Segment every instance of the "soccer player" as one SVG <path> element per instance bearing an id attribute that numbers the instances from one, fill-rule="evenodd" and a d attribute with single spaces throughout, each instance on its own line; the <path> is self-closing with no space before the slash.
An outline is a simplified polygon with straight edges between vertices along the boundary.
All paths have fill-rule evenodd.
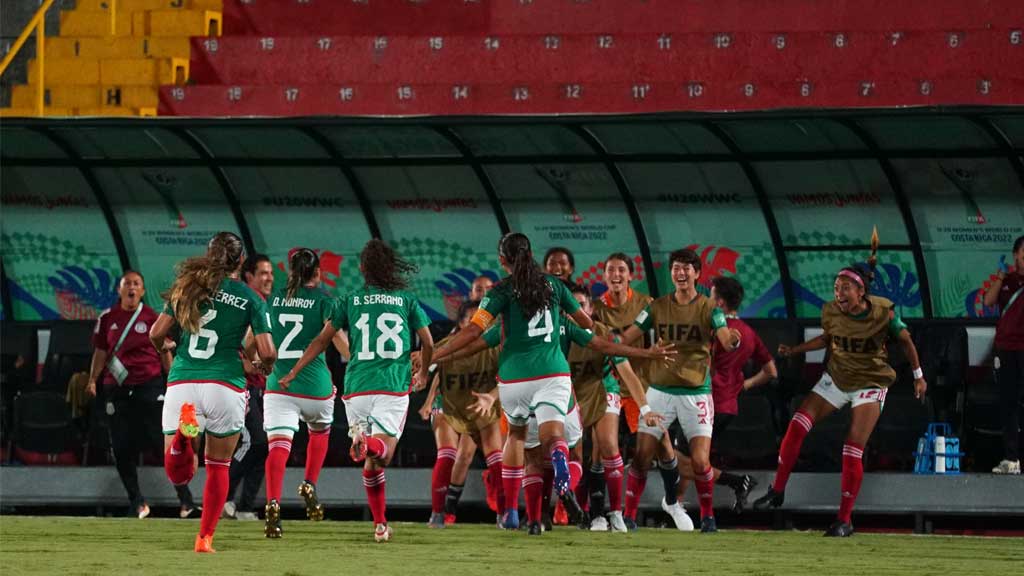
<path id="1" fill-rule="evenodd" d="M 264 402 L 265 428 L 270 448 L 266 463 L 265 537 L 278 539 L 282 536 L 280 504 L 284 474 L 294 435 L 298 430 L 300 420 L 308 425 L 309 435 L 306 456 L 305 478 L 298 488 L 299 495 L 304 498 L 307 517 L 315 521 L 323 520 L 324 509 L 317 499 L 316 485 L 327 451 L 331 425 L 333 421 L 335 391 L 323 354 L 318 356 L 287 385 L 281 383 L 281 378 L 288 373 L 310 343 L 331 320 L 335 307 L 335 299 L 320 288 L 321 272 L 318 255 L 312 250 L 301 248 L 294 251 L 289 258 L 289 273 L 286 288 L 275 291 L 270 298 L 271 320 L 274 342 L 278 349 L 278 361 L 267 382 L 267 390 Z M 339 339 L 343 333 L 339 332 L 333 338 Z"/>
<path id="2" fill-rule="evenodd" d="M 312 361 L 322 353 L 339 329 L 348 330 L 353 355 L 346 372 L 344 399 L 352 444 L 350 454 L 355 462 L 364 462 L 363 481 L 374 522 L 374 538 L 377 543 L 391 540 L 393 532 L 386 519 L 385 468 L 390 462 L 403 431 L 409 402 L 411 371 L 411 336 L 414 331 L 421 341 L 421 364 L 413 382 L 415 388 L 422 389 L 427 381 L 427 368 L 431 362 L 433 343 L 428 327 L 430 322 L 415 296 L 408 289 L 407 275 L 416 272 L 416 267 L 402 259 L 393 249 L 381 240 L 374 239 L 367 243 L 360 256 L 360 269 L 366 284 L 338 300 L 336 312 L 288 373 L 278 381 L 285 387 Z"/>
<path id="3" fill-rule="evenodd" d="M 897 339 L 913 369 L 915 397 L 924 401 L 927 388 L 917 351 L 909 332 L 889 300 L 868 294 L 873 276 L 874 258 L 869 259 L 871 270 L 856 266 L 843 268 L 837 274 L 834 284 L 834 299 L 822 307 L 822 334 L 797 346 L 779 345 L 779 355 L 787 357 L 825 348 L 831 350 L 826 371 L 792 418 L 780 447 L 779 464 L 773 484 L 765 494 L 754 502 L 754 509 L 778 508 L 783 504 L 786 485 L 804 439 L 815 422 L 850 403 L 852 420 L 843 449 L 840 505 L 837 519 L 824 534 L 829 537 L 847 537 L 853 534 L 851 515 L 863 478 L 863 450 L 880 416 L 888 388 L 897 376 L 888 362 L 887 340 Z"/>
<path id="4" fill-rule="evenodd" d="M 494 282 L 489 276 L 481 275 L 474 280 L 472 284 L 468 300 L 478 303 L 493 288 Z"/>
<path id="5" fill-rule="evenodd" d="M 497 284 L 482 302 L 470 325 L 454 336 L 438 353 L 439 360 L 476 340 L 498 315 L 502 316 L 502 333 L 504 344 L 499 356 L 498 390 L 503 410 L 508 418 L 510 433 L 504 449 L 502 474 L 505 498 L 503 525 L 506 529 L 518 529 L 518 496 L 523 480 L 524 446 L 527 426 L 531 412 L 535 412 L 540 429 L 539 434 L 544 453 L 551 454 L 559 496 L 564 500 L 573 499 L 566 509 L 578 509 L 570 485 L 568 446 L 564 438 L 564 423 L 571 393 L 568 365 L 560 349 L 558 337 L 562 323 L 561 310 L 565 310 L 583 327 L 588 328 L 593 324 L 561 283 L 543 273 L 535 261 L 528 238 L 520 233 L 509 233 L 501 239 L 498 250 L 500 263 L 510 275 Z"/>
<path id="6" fill-rule="evenodd" d="M 205 255 L 188 259 L 178 265 L 175 280 L 166 296 L 167 304 L 150 331 L 151 342 L 161 351 L 175 349 L 176 343 L 166 338 L 174 324 L 180 324 L 182 348 L 174 359 L 169 375 L 162 417 L 165 440 L 165 470 L 173 485 L 186 484 L 194 476 L 199 433 L 206 432 L 206 478 L 200 527 L 193 550 L 200 553 L 213 553 L 213 536 L 227 497 L 230 461 L 246 418 L 245 373 L 238 352 L 249 328 L 254 336 L 245 356 L 250 359 L 258 352 L 263 371 L 271 370 L 276 358 L 276 350 L 270 333 L 269 318 L 265 303 L 252 289 L 238 281 L 244 254 L 241 239 L 231 232 L 220 232 L 211 239 Z"/>
<path id="7" fill-rule="evenodd" d="M 618 332 L 625 331 L 653 299 L 648 295 L 634 291 L 631 287 L 634 271 L 634 262 L 625 253 L 617 252 L 609 255 L 605 261 L 604 280 L 609 289 L 594 303 L 594 318 Z M 635 434 L 638 428 L 639 418 L 639 406 L 628 389 L 621 390 L 620 404 L 630 432 Z M 590 479 L 599 478 L 603 475 L 599 462 L 594 462 L 590 470 Z M 664 451 L 672 448 L 666 440 Z M 599 483 L 593 487 L 599 487 Z"/>
<path id="8" fill-rule="evenodd" d="M 487 491 L 489 496 L 497 501 L 501 511 L 501 461 L 503 438 L 500 427 L 500 406 L 492 403 L 489 409 L 480 411 L 478 397 L 492 392 L 496 384 L 498 351 L 494 350 L 482 350 L 473 355 L 437 363 L 430 394 L 420 412 L 421 416 L 431 416 L 437 444 L 437 456 L 432 477 L 432 514 L 428 526 L 438 529 L 454 522 L 457 506 L 476 447 L 481 446 L 489 470 Z M 460 306 L 459 323 L 454 334 L 468 326 L 479 305 L 477 301 L 469 301 Z"/>
<path id="9" fill-rule="evenodd" d="M 715 438 L 728 426 L 738 413 L 738 397 L 741 392 L 759 386 L 776 378 L 777 370 L 772 356 L 753 329 L 738 317 L 737 313 L 744 296 L 743 287 L 735 278 L 720 276 L 712 279 L 711 300 L 724 312 L 728 327 L 737 330 L 741 334 L 740 345 L 736 350 L 725 350 L 717 340 L 712 349 L 712 392 L 715 414 L 711 438 Z M 750 476 L 733 474 L 713 468 L 716 484 L 728 486 L 734 490 L 735 500 L 733 511 L 738 514 L 743 511 L 749 493 L 758 483 Z M 693 470 L 689 457 L 676 450 L 679 463 L 678 469 L 681 480 L 677 492 L 677 499 L 681 502 L 689 483 L 693 478 Z M 744 379 L 743 368 L 752 357 L 760 367 L 760 372 L 748 379 Z"/>
<path id="10" fill-rule="evenodd" d="M 627 532 L 622 512 L 622 489 L 624 465 L 620 454 L 618 433 L 619 429 L 621 388 L 619 383 L 620 379 L 640 403 L 647 404 L 645 390 L 627 358 L 619 356 L 607 356 L 589 348 L 577 345 L 571 348 L 568 357 L 573 376 L 573 385 L 581 407 L 582 426 L 592 432 L 593 445 L 591 475 L 589 479 L 590 515 L 580 526 L 595 531 Z M 588 315 L 594 310 L 589 290 L 576 285 L 572 290 L 573 296 Z M 614 332 L 601 322 L 595 321 L 593 331 L 597 337 L 608 338 Z M 605 485 L 608 493 L 609 516 L 606 520 L 604 513 L 604 501 Z M 582 501 L 587 497 L 578 490 L 577 498 Z"/>
<path id="11" fill-rule="evenodd" d="M 545 271 L 550 275 L 567 282 L 574 282 L 572 278 L 575 267 L 575 261 L 573 253 L 567 248 L 563 247 L 552 247 L 545 254 L 543 261 Z"/>
<path id="12" fill-rule="evenodd" d="M 474 354 L 477 346 L 486 346 L 486 342 L 474 342 L 496 314 L 502 314 L 501 334 L 490 333 L 491 344 L 504 343 L 499 358 L 498 394 L 510 425 L 510 434 L 505 446 L 503 469 L 505 503 L 504 528 L 518 529 L 518 494 L 523 482 L 523 461 L 530 417 L 534 415 L 537 425 L 537 438 L 544 458 L 550 454 L 556 491 L 571 516 L 578 516 L 580 511 L 572 491 L 568 464 L 569 450 L 564 425 L 572 397 L 567 364 L 560 340 L 563 332 L 575 336 L 576 342 L 604 353 L 664 360 L 676 354 L 672 348 L 658 345 L 647 350 L 632 348 L 594 337 L 588 329 L 592 322 L 563 284 L 553 277 L 542 274 L 533 259 L 528 239 L 522 234 L 514 233 L 504 236 L 499 244 L 499 258 L 511 276 L 499 283 L 484 301 L 470 325 L 439 350 L 437 357 L 442 359 L 468 346 L 462 353 Z M 564 309 L 574 323 L 566 322 L 559 314 Z M 532 525 L 530 534 L 540 534 L 540 527 Z M 486 408 L 487 394 L 478 398 Z M 536 521 L 538 516 L 531 513 L 531 520 Z"/>
<path id="13" fill-rule="evenodd" d="M 654 329 L 659 339 L 676 344 L 679 355 L 670 367 L 654 366 L 650 371 L 649 406 L 640 406 L 640 413 L 644 420 L 639 429 L 636 454 L 631 465 L 627 488 L 626 516 L 633 526 L 639 501 L 645 487 L 647 471 L 660 442 L 667 434 L 666 430 L 677 419 L 688 442 L 701 507 L 701 531 L 707 533 L 717 531 L 712 505 L 713 475 L 709 461 L 714 412 L 711 390 L 711 346 L 716 339 L 727 350 L 734 350 L 740 343 L 739 331 L 728 328 L 724 313 L 708 298 L 696 292 L 701 272 L 701 259 L 692 249 L 682 249 L 671 252 L 669 260 L 675 291 L 652 302 L 637 317 L 634 324 L 625 331 L 623 338 L 626 343 L 637 341 L 649 330 Z M 662 505 L 681 529 L 688 518 L 677 500 L 678 466 L 674 453 L 670 452 L 669 460 L 661 459 L 659 465 L 666 492 Z M 647 416 L 651 410 L 665 416 L 664 422 L 652 422 Z"/>

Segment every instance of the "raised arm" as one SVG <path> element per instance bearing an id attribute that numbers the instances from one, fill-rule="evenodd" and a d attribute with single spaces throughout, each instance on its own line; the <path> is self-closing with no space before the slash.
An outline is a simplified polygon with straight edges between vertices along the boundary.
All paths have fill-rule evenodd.
<path id="1" fill-rule="evenodd" d="M 673 359 L 676 355 L 675 344 L 665 345 L 660 341 L 650 348 L 646 349 L 623 345 L 601 337 L 595 337 L 589 342 L 588 347 L 609 356 L 620 356 L 632 358 L 642 358 L 658 360 L 664 360 Z"/>
<path id="2" fill-rule="evenodd" d="M 443 345 L 433 352 L 433 362 L 441 362 L 450 359 L 454 353 L 472 343 L 479 338 L 484 329 L 475 321 L 470 324 L 461 330 Z M 484 345 L 482 349 L 487 347 L 485 343 Z"/>
<path id="3" fill-rule="evenodd" d="M 794 346 L 780 344 L 778 350 L 779 355 L 785 358 L 795 355 L 803 354 L 810 351 L 825 349 L 828 345 L 830 338 L 828 334 L 824 332 L 818 336 Z"/>

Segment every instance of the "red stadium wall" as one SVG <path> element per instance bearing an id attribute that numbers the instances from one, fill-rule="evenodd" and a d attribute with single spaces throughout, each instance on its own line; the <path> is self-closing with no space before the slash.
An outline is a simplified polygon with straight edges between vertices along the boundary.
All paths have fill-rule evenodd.
<path id="1" fill-rule="evenodd" d="M 224 38 L 193 40 L 192 86 L 163 88 L 160 114 L 207 116 L 250 115 L 641 113 L 680 110 L 717 111 L 762 109 L 1024 104 L 1024 3 L 1017 0 L 934 0 L 927 2 L 820 0 L 436 0 L 416 2 L 405 0 L 224 0 Z"/>

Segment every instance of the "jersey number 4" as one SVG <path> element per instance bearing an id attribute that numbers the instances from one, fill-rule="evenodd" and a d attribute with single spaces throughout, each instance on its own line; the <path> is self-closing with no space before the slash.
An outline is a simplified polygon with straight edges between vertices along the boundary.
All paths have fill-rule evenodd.
<path id="1" fill-rule="evenodd" d="M 372 360 L 378 357 L 384 359 L 398 359 L 404 354 L 404 344 L 402 338 L 404 327 L 404 321 L 402 317 L 393 313 L 384 313 L 376 318 L 376 329 L 380 333 L 376 340 L 375 350 L 376 354 L 370 348 L 370 314 L 361 314 L 355 326 L 360 332 L 361 348 L 357 355 L 357 360 Z M 393 342 L 393 349 L 388 351 L 388 342 Z"/>
<path id="2" fill-rule="evenodd" d="M 537 313 L 528 323 L 528 337 L 535 337 L 544 336 L 544 342 L 552 342 L 551 334 L 554 330 L 551 313 L 551 309 L 546 309 Z"/>

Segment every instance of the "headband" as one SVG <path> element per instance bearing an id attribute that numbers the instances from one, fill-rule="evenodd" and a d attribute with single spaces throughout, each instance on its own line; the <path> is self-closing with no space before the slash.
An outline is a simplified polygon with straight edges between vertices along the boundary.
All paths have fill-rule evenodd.
<path id="1" fill-rule="evenodd" d="M 838 276 L 841 277 L 845 277 L 854 280 L 856 284 L 863 288 L 864 288 L 864 283 L 859 275 L 849 270 L 844 270 L 839 271 Z"/>

